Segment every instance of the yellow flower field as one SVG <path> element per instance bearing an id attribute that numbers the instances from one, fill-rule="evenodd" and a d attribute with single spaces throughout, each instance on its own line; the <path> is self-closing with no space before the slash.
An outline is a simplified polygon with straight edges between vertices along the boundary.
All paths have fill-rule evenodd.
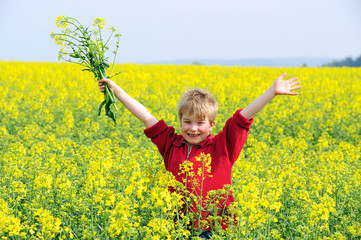
<path id="1" fill-rule="evenodd" d="M 103 99 L 96 82 L 89 73 L 82 72 L 80 67 L 64 63 L 0 62 L 0 239 L 186 239 L 193 234 L 186 226 L 186 216 L 183 222 L 174 220 L 181 200 L 177 195 L 168 193 L 168 185 L 174 181 L 170 174 L 165 171 L 161 157 L 156 148 L 145 136 L 143 125 L 118 102 L 117 125 L 103 113 L 98 117 L 98 108 Z M 113 79 L 132 96 L 146 106 L 154 116 L 174 126 L 180 132 L 176 108 L 178 100 L 187 87 L 205 88 L 214 94 L 219 103 L 219 110 L 213 134 L 218 133 L 236 109 L 245 107 L 267 89 L 280 74 L 286 71 L 289 78 L 299 76 L 303 87 L 297 97 L 278 96 L 256 116 L 243 150 L 233 169 L 233 183 L 232 190 L 236 199 L 237 225 L 231 225 L 227 232 L 216 228 L 212 239 L 361 239 L 361 68 L 267 68 L 200 66 L 139 65 L 124 64 L 115 66 L 115 71 L 123 72 Z"/>

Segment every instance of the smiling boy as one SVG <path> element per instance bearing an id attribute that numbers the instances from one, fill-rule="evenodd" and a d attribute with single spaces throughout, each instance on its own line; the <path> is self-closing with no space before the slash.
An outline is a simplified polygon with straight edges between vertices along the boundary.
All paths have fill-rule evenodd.
<path id="1" fill-rule="evenodd" d="M 204 198 L 210 190 L 222 189 L 226 185 L 232 185 L 231 173 L 233 165 L 239 156 L 247 137 L 254 116 L 270 101 L 277 95 L 297 95 L 298 93 L 292 91 L 302 88 L 301 87 L 297 77 L 287 80 L 282 80 L 286 76 L 286 72 L 276 79 L 269 89 L 244 109 L 238 109 L 227 121 L 221 132 L 213 137 L 210 133 L 215 125 L 215 120 L 218 109 L 218 104 L 211 94 L 205 90 L 201 89 L 196 89 L 188 90 L 182 97 L 178 105 L 178 112 L 181 128 L 181 135 L 175 133 L 174 127 L 169 126 L 162 120 L 158 120 L 153 116 L 149 112 L 144 106 L 135 100 L 116 84 L 110 80 L 106 79 L 99 80 L 99 85 L 100 91 L 104 91 L 103 82 L 107 83 L 114 93 L 117 98 L 123 103 L 125 107 L 144 123 L 146 128 L 144 132 L 156 145 L 164 160 L 165 168 L 172 173 L 179 182 L 183 182 L 184 175 L 181 172 L 180 165 L 187 160 L 194 164 L 194 169 L 198 169 L 199 165 L 196 158 L 203 154 L 211 156 L 211 177 L 203 179 L 202 194 Z M 222 205 L 227 206 L 235 200 L 231 193 Z M 188 189 L 195 192 L 200 195 L 200 189 Z M 204 230 L 210 230 L 209 227 Z"/>

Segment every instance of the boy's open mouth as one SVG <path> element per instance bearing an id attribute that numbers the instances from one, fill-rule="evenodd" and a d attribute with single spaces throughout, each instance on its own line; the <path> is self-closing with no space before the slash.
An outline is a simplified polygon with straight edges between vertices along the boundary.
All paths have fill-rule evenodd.
<path id="1" fill-rule="evenodd" d="M 192 134 L 188 133 L 188 136 L 193 138 L 196 137 L 200 136 L 200 134 Z"/>

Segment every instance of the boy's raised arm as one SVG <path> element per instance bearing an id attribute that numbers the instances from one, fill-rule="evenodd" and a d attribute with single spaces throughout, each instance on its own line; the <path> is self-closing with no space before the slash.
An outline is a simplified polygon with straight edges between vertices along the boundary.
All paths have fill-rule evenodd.
<path id="1" fill-rule="evenodd" d="M 239 113 L 242 115 L 246 118 L 249 119 L 253 118 L 262 108 L 276 96 L 279 95 L 298 95 L 298 93 L 293 91 L 301 88 L 300 81 L 297 81 L 298 77 L 293 78 L 288 80 L 283 80 L 283 79 L 287 74 L 288 73 L 284 73 L 279 77 L 278 77 L 269 89 L 245 108 Z"/>
<path id="2" fill-rule="evenodd" d="M 144 123 L 145 127 L 148 128 L 152 126 L 159 121 L 153 116 L 151 114 L 144 106 L 130 96 L 121 88 L 115 83 L 112 81 L 108 79 L 102 79 L 98 81 L 99 90 L 103 92 L 105 89 L 105 85 L 104 87 L 103 82 L 107 83 L 109 87 L 114 93 L 114 94 L 125 107 L 135 116 Z"/>

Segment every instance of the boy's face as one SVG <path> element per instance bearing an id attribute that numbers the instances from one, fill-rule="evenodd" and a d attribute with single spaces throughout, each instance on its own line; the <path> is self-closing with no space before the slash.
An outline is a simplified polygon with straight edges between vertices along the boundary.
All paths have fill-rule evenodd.
<path id="1" fill-rule="evenodd" d="M 196 117 L 196 114 L 188 115 L 190 114 L 183 114 L 181 121 L 181 133 L 184 138 L 187 142 L 188 143 L 193 145 L 198 144 L 207 138 L 207 137 L 213 128 L 215 124 L 215 122 L 214 121 L 211 125 L 207 116 L 205 119 L 200 119 Z"/>

